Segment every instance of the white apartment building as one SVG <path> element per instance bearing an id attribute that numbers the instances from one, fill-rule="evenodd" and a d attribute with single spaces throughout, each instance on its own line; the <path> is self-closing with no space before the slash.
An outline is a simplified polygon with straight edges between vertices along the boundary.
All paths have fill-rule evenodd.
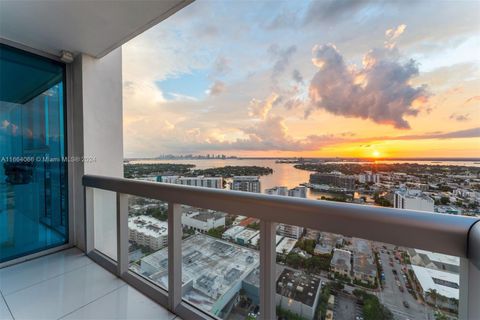
<path id="1" fill-rule="evenodd" d="M 272 195 L 289 196 L 293 197 L 306 198 L 307 187 L 302 186 L 298 186 L 289 190 L 286 186 L 279 187 L 275 187 L 270 189 L 265 190 L 266 193 Z M 298 239 L 303 235 L 304 228 L 299 226 L 279 224 L 277 228 L 277 233 L 283 236 L 291 238 Z"/>
<path id="2" fill-rule="evenodd" d="M 268 189 L 265 190 L 265 193 L 271 195 L 287 196 L 288 194 L 288 188 L 285 186 L 278 186 L 280 187 L 275 187 Z"/>
<path id="3" fill-rule="evenodd" d="M 288 196 L 294 197 L 305 198 L 307 197 L 307 187 L 303 186 L 298 186 L 289 190 L 288 191 Z"/>
<path id="4" fill-rule="evenodd" d="M 380 183 L 380 175 L 375 173 L 372 173 L 371 171 L 367 171 L 363 173 L 358 175 L 357 177 L 359 182 L 362 183 Z"/>
<path id="5" fill-rule="evenodd" d="M 166 246 L 168 242 L 168 226 L 167 222 L 158 220 L 158 219 L 148 216 L 143 215 L 135 217 L 130 217 L 128 221 L 129 233 L 129 240 L 139 245 L 148 247 L 154 250 L 158 250 Z"/>
<path id="6" fill-rule="evenodd" d="M 277 228 L 277 234 L 287 237 L 295 239 L 299 239 L 302 236 L 304 228 L 299 226 L 284 224 L 279 224 Z"/>
<path id="7" fill-rule="evenodd" d="M 259 176 L 235 176 L 233 179 L 232 186 L 232 190 L 251 192 L 260 193 L 261 191 L 261 185 Z"/>
<path id="8" fill-rule="evenodd" d="M 178 180 L 178 184 L 192 186 L 222 189 L 223 187 L 223 178 L 221 177 L 209 177 L 200 176 L 196 177 L 180 177 Z"/>
<path id="9" fill-rule="evenodd" d="M 189 210 L 182 213 L 182 227 L 195 230 L 194 231 L 205 233 L 212 229 L 225 226 L 225 217 L 224 215 L 213 210 Z"/>
<path id="10" fill-rule="evenodd" d="M 170 176 L 157 176 L 157 181 L 166 183 L 177 184 L 202 187 L 222 189 L 223 187 L 223 177 L 208 177 L 202 176 L 192 177 Z"/>
<path id="11" fill-rule="evenodd" d="M 423 211 L 434 212 L 434 200 L 426 195 L 421 192 L 423 191 L 411 189 L 402 189 L 395 192 L 394 197 L 394 207 L 396 208 Z"/>

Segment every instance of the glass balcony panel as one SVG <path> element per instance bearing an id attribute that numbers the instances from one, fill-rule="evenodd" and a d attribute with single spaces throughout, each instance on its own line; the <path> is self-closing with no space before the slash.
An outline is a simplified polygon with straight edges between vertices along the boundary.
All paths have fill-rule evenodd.
<path id="1" fill-rule="evenodd" d="M 398 246 L 390 244 L 303 228 L 299 237 L 292 231 L 300 227 L 288 225 L 279 225 L 276 236 L 281 238 L 277 243 L 277 270 L 276 291 L 277 315 L 285 319 L 357 319 L 449 319 L 458 317 L 460 283 L 459 279 L 460 267 L 460 258 L 423 250 Z"/>
<path id="2" fill-rule="evenodd" d="M 168 204 L 162 201 L 146 198 L 133 196 L 129 196 L 128 210 L 129 214 L 128 222 L 129 228 L 129 269 L 134 272 L 142 276 L 163 288 L 168 290 Z"/>
<path id="3" fill-rule="evenodd" d="M 254 319 L 259 316 L 259 285 L 260 281 L 259 262 L 259 221 L 250 217 L 233 215 L 217 211 L 187 206 L 182 206 L 182 224 L 184 232 L 184 238 L 182 244 L 182 278 L 183 286 L 182 291 L 184 300 L 205 312 L 212 314 L 222 319 Z"/>
<path id="4" fill-rule="evenodd" d="M 115 261 L 117 260 L 117 241 L 116 206 L 116 192 L 98 189 L 94 189 L 94 244 L 95 248 Z"/>

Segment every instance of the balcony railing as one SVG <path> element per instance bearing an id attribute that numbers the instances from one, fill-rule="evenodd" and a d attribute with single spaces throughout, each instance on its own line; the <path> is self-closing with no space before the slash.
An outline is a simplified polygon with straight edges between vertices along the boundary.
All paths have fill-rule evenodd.
<path id="1" fill-rule="evenodd" d="M 294 198 L 242 192 L 194 187 L 99 176 L 85 175 L 82 180 L 85 187 L 86 230 L 87 252 L 90 257 L 159 303 L 166 306 L 173 312 L 187 319 L 202 319 L 215 317 L 199 310 L 182 300 L 182 257 L 181 246 L 182 240 L 181 205 L 186 205 L 253 217 L 260 219 L 260 310 L 262 319 L 276 319 L 275 286 L 276 249 L 275 234 L 277 223 L 288 224 L 386 243 L 427 250 L 460 257 L 460 297 L 459 318 L 464 319 L 480 319 L 480 223 L 478 218 L 438 214 L 416 211 Z M 160 200 L 168 203 L 168 291 L 162 289 L 129 270 L 128 245 L 128 195 Z M 95 249 L 94 244 L 94 189 L 108 190 L 116 193 L 117 247 L 117 261 L 114 261 Z"/>

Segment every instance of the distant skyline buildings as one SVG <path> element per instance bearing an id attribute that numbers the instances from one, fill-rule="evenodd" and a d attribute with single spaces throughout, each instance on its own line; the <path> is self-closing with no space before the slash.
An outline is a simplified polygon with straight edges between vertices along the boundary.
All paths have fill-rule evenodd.
<path id="1" fill-rule="evenodd" d="M 194 2 L 162 23 L 137 37 L 123 46 L 124 154 L 126 158 L 157 157 L 162 154 L 194 154 L 248 157 L 440 158 L 478 158 L 480 154 L 480 114 L 479 110 L 480 66 L 479 1 L 425 1 L 414 2 L 336 1 L 252 2 L 220 2 L 206 0 Z"/>

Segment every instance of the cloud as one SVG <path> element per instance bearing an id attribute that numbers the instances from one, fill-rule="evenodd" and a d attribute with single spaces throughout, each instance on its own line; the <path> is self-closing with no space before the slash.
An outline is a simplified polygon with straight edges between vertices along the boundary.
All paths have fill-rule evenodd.
<path id="1" fill-rule="evenodd" d="M 218 56 L 214 62 L 213 63 L 213 72 L 215 76 L 223 76 L 230 72 L 231 71 L 231 67 L 229 61 L 223 56 Z"/>
<path id="2" fill-rule="evenodd" d="M 477 138 L 480 137 L 480 126 L 475 128 L 446 132 L 437 132 L 418 134 L 407 135 L 395 136 L 387 136 L 364 138 L 353 140 L 356 142 L 385 141 L 383 140 L 421 140 L 440 139 L 440 140 L 449 139 Z"/>
<path id="3" fill-rule="evenodd" d="M 208 90 L 208 94 L 212 96 L 215 96 L 221 94 L 225 89 L 225 84 L 221 81 L 215 81 L 212 85 Z"/>
<path id="4" fill-rule="evenodd" d="M 249 116 L 259 118 L 265 120 L 270 111 L 276 103 L 278 103 L 280 98 L 278 94 L 274 93 L 272 93 L 267 99 L 263 100 L 253 99 L 250 101 L 248 111 L 249 109 Z"/>
<path id="5" fill-rule="evenodd" d="M 370 50 L 364 57 L 362 67 L 358 69 L 355 65 L 347 65 L 343 57 L 334 45 L 330 44 L 316 45 L 313 49 L 313 64 L 319 68 L 310 83 L 309 95 L 313 105 L 337 115 L 366 119 L 382 124 L 389 124 L 400 129 L 409 129 L 410 125 L 403 117 L 408 116 L 416 116 L 419 112 L 418 108 L 427 102 L 429 96 L 425 84 L 414 88 L 410 83 L 411 79 L 419 74 L 417 63 L 412 59 L 402 63 L 397 48 L 383 48 Z"/>
<path id="6" fill-rule="evenodd" d="M 473 96 L 471 97 L 465 101 L 465 105 L 466 104 L 471 102 L 480 101 L 480 96 Z"/>
<path id="7" fill-rule="evenodd" d="M 275 16 L 272 20 L 265 24 L 265 28 L 268 30 L 280 29 L 285 28 L 290 28 L 297 25 L 298 21 L 298 17 L 296 13 L 289 10 L 282 10 L 279 14 Z"/>
<path id="8" fill-rule="evenodd" d="M 303 77 L 300 72 L 299 70 L 295 69 L 292 73 L 292 77 L 295 82 L 299 84 L 303 84 L 304 82 Z"/>
<path id="9" fill-rule="evenodd" d="M 291 58 L 297 50 L 297 46 L 293 45 L 283 49 L 276 45 L 269 46 L 269 51 L 276 59 L 276 60 L 273 66 L 271 80 L 276 85 L 279 76 L 284 73 L 284 72 L 290 63 Z"/>
<path id="10" fill-rule="evenodd" d="M 306 14 L 304 18 L 304 24 L 311 24 L 324 22 L 331 21 L 336 21 L 342 17 L 351 16 L 353 13 L 358 12 L 358 9 L 363 6 L 367 3 L 367 1 L 361 0 L 324 0 L 320 1 L 311 1 L 310 5 L 308 6 Z"/>
<path id="11" fill-rule="evenodd" d="M 460 114 L 452 113 L 449 118 L 449 119 L 454 120 L 461 122 L 469 121 L 470 119 L 470 115 L 468 114 Z"/>
<path id="12" fill-rule="evenodd" d="M 384 43 L 386 48 L 391 49 L 395 47 L 397 38 L 404 32 L 406 28 L 406 24 L 401 24 L 394 29 L 390 29 L 386 30 L 385 34 L 386 38 L 385 43 Z"/>

